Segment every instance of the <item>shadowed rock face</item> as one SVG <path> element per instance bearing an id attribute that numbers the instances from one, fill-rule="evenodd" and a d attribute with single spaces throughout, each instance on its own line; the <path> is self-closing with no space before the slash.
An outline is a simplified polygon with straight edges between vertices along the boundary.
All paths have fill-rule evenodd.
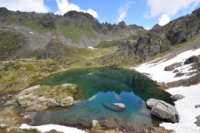
<path id="1" fill-rule="evenodd" d="M 170 49 L 172 47 L 170 46 L 176 45 L 180 43 L 185 42 L 189 39 L 198 34 L 199 34 L 200 30 L 199 31 L 200 25 L 199 21 L 200 19 L 200 9 L 198 9 L 194 11 L 193 10 L 192 14 L 184 16 L 175 20 L 164 26 L 155 25 L 154 27 L 145 34 L 142 34 L 144 35 L 138 37 L 137 41 L 132 44 L 130 44 L 134 47 L 129 47 L 130 45 L 122 46 L 125 47 L 127 48 L 125 49 L 131 49 L 136 54 L 140 56 L 140 57 L 144 57 L 156 55 L 157 53 L 161 53 Z"/>
<path id="2" fill-rule="evenodd" d="M 190 57 L 187 59 L 186 60 L 184 63 L 185 65 L 188 64 L 189 64 L 200 61 L 200 56 L 194 56 Z"/>
<path id="3" fill-rule="evenodd" d="M 48 30 L 55 29 L 56 28 L 55 24 L 55 20 L 54 19 L 53 14 L 47 13 L 49 14 L 44 15 L 44 17 L 38 22 L 46 29 L 50 29 Z"/>

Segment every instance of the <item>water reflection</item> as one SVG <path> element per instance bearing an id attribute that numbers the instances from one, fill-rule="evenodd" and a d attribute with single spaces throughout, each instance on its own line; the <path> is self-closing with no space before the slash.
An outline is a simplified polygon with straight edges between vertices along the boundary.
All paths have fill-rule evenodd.
<path id="1" fill-rule="evenodd" d="M 170 94 L 161 90 L 157 89 L 154 81 L 149 80 L 149 78 L 139 73 L 124 69 L 97 68 L 91 68 L 87 69 L 77 69 L 71 70 L 53 75 L 46 79 L 40 82 L 40 84 L 56 85 L 66 83 L 73 83 L 77 84 L 82 91 L 83 97 L 79 101 L 75 101 L 75 105 L 69 109 L 65 109 L 53 111 L 43 111 L 32 115 L 33 121 L 29 124 L 33 125 L 37 125 L 53 123 L 55 124 L 66 123 L 91 123 L 91 121 L 95 119 L 98 120 L 110 119 L 119 120 L 124 122 L 128 125 L 137 125 L 137 127 L 139 123 L 144 123 L 148 125 L 152 125 L 152 119 L 149 111 L 146 107 L 145 101 L 150 97 L 161 99 L 170 103 L 173 103 L 169 99 Z M 126 108 L 123 112 L 114 112 L 105 108 L 103 104 L 107 102 L 116 103 L 121 103 L 125 104 Z"/>

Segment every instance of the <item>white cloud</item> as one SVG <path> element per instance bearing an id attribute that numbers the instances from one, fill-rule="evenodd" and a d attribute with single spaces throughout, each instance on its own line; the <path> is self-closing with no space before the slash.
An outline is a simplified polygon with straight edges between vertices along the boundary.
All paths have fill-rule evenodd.
<path id="1" fill-rule="evenodd" d="M 147 4 L 150 8 L 150 11 L 145 13 L 144 16 L 147 18 L 151 18 L 165 14 L 169 16 L 173 16 L 174 15 L 179 11 L 184 9 L 188 9 L 193 10 L 200 2 L 200 0 L 148 0 Z"/>
<path id="2" fill-rule="evenodd" d="M 162 26 L 163 26 L 170 22 L 170 17 L 168 15 L 164 14 L 164 16 L 163 14 L 159 20 L 159 25 Z"/>
<path id="3" fill-rule="evenodd" d="M 126 16 L 127 12 L 131 5 L 132 4 L 134 3 L 131 1 L 128 2 L 120 6 L 120 9 L 118 9 L 119 14 L 118 21 L 119 23 L 120 21 L 121 23 L 122 19 L 123 21 Z"/>
<path id="4" fill-rule="evenodd" d="M 56 0 L 57 5 L 58 7 L 58 11 L 55 13 L 63 15 L 64 14 L 69 11 L 75 10 L 76 11 L 88 13 L 90 14 L 95 18 L 99 17 L 98 14 L 98 13 L 91 9 L 85 10 L 81 9 L 79 6 L 72 3 L 69 3 L 68 0 Z"/>
<path id="5" fill-rule="evenodd" d="M 14 11 L 18 11 L 16 10 L 31 12 L 31 11 L 40 12 L 48 12 L 51 10 L 46 6 L 45 5 L 43 0 L 0 0 L 0 7 L 5 7 L 10 10 Z"/>
<path id="6" fill-rule="evenodd" d="M 86 12 L 90 14 L 95 18 L 99 17 L 98 16 L 97 12 L 93 11 L 95 10 L 90 9 L 89 8 Z"/>

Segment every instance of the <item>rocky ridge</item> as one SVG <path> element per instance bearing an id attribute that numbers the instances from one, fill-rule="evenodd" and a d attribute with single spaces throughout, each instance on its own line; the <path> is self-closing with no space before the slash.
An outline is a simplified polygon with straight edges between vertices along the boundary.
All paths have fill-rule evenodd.
<path id="1" fill-rule="evenodd" d="M 191 43 L 197 43 L 199 42 L 194 42 L 199 38 L 200 28 L 199 30 L 200 24 L 199 22 L 200 18 L 200 9 L 196 9 L 196 10 L 191 13 L 191 14 L 181 17 L 170 22 L 164 26 L 155 25 L 154 27 L 147 32 L 143 34 L 139 35 L 135 37 L 132 37 L 123 42 L 119 45 L 118 49 L 114 54 L 103 57 L 101 59 L 106 61 L 106 63 L 114 62 L 116 64 L 124 63 L 128 62 L 128 60 L 132 62 L 140 64 L 141 63 L 147 59 L 151 57 L 160 55 L 162 53 L 170 52 L 177 48 L 174 47 L 180 47 L 177 45 L 186 43 L 189 45 L 189 41 L 195 41 L 193 42 Z M 190 49 L 193 48 L 194 44 L 190 44 Z M 112 58 L 117 58 L 117 60 L 116 60 Z M 126 62 L 125 60 L 128 58 Z"/>
<path id="2" fill-rule="evenodd" d="M 70 11 L 64 14 L 63 16 L 55 15 L 51 13 L 46 13 L 24 12 L 18 11 L 16 12 L 10 11 L 5 8 L 1 7 L 0 10 L 1 17 L 0 18 L 0 31 L 4 28 L 8 26 L 13 28 L 23 26 L 23 29 L 17 28 L 14 30 L 25 30 L 28 28 L 32 30 L 30 31 L 38 36 L 43 36 L 45 32 L 51 34 L 46 38 L 50 41 L 53 37 L 60 41 L 65 45 L 70 46 L 75 46 L 85 48 L 89 46 L 94 46 L 98 45 L 101 41 L 112 40 L 124 38 L 131 36 L 129 35 L 134 35 L 141 31 L 141 32 L 146 30 L 143 27 L 135 25 L 126 25 L 125 22 L 121 22 L 118 24 L 101 23 L 91 15 L 87 13 L 80 12 L 74 11 Z M 34 42 L 34 45 L 39 45 L 38 43 Z"/>

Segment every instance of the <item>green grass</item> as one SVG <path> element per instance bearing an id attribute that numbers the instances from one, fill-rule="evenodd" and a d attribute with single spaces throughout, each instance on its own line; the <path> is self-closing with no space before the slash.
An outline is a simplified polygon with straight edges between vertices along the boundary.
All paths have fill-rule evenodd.
<path id="1" fill-rule="evenodd" d="M 76 63 L 71 65 L 70 67 L 73 68 L 81 68 L 94 67 L 98 67 L 103 66 L 100 63 L 95 61 L 95 59 L 102 57 L 102 56 L 114 53 L 117 49 L 117 47 L 111 47 L 109 48 L 99 48 L 95 50 L 89 50 L 89 49 L 85 52 L 81 53 L 77 56 L 80 56 L 78 57 L 80 61 Z"/>
<path id="2" fill-rule="evenodd" d="M 20 47 L 24 47 L 23 46 L 25 43 L 25 36 L 20 33 L 11 31 L 0 31 L 0 60 L 4 59 L 3 58 L 8 56 L 9 55 L 15 54 L 15 52 L 19 50 Z"/>
<path id="3" fill-rule="evenodd" d="M 39 61 L 20 62 L 18 62 L 8 63 L 4 64 L 0 62 L 0 66 L 4 66 L 5 67 L 4 69 L 0 71 L 0 84 L 4 86 L 4 89 L 0 91 L 0 93 L 9 93 L 15 91 L 17 91 L 22 88 L 29 86 L 29 84 L 35 81 L 45 77 L 53 72 L 60 70 L 60 66 L 57 62 L 50 60 L 41 60 Z"/>
<path id="4" fill-rule="evenodd" d="M 88 38 L 90 39 L 91 38 L 97 38 L 97 36 L 93 30 L 87 25 L 85 25 L 83 29 L 81 29 L 77 26 L 75 22 L 71 22 L 69 26 L 67 26 L 67 27 L 61 24 L 60 27 L 60 32 L 65 36 L 68 38 L 69 38 L 76 42 L 79 42 L 82 36 L 84 35 Z"/>
<path id="5" fill-rule="evenodd" d="M 96 48 L 106 48 L 119 46 L 121 43 L 118 41 L 105 41 L 101 42 L 98 46 L 97 44 Z"/>
<path id="6" fill-rule="evenodd" d="M 14 24 L 12 23 L 16 22 L 16 19 L 15 18 L 11 18 L 7 21 L 7 25 Z"/>

